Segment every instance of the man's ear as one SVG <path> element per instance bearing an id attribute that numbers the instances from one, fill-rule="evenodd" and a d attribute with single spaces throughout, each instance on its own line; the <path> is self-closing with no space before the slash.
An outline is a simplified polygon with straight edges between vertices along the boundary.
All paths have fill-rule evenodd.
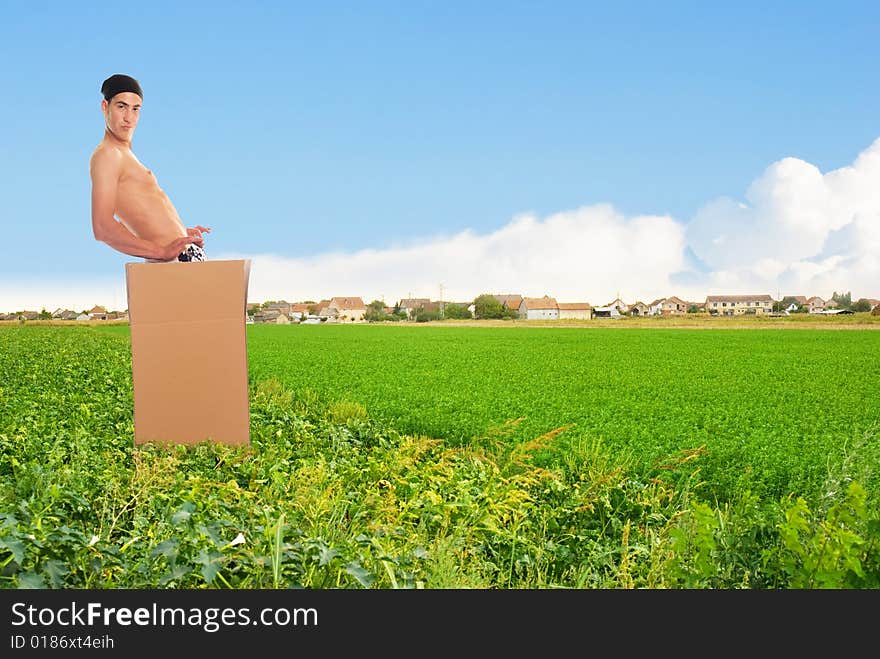
<path id="1" fill-rule="evenodd" d="M 106 115 L 108 106 L 108 103 L 106 99 L 102 99 L 101 103 L 101 107 L 102 113 Z"/>

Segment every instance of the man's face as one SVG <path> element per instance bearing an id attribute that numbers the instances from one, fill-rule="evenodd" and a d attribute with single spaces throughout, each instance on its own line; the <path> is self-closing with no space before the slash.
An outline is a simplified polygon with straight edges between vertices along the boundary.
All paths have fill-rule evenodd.
<path id="1" fill-rule="evenodd" d="M 107 129 L 115 136 L 126 142 L 130 142 L 139 118 L 142 101 L 137 94 L 130 92 L 121 92 L 113 97 L 108 101 L 102 101 L 102 106 L 105 116 Z"/>

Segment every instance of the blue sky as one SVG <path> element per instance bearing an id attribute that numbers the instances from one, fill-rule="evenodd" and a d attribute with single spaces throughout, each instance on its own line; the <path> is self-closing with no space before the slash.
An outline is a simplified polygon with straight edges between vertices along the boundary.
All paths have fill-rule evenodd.
<path id="1" fill-rule="evenodd" d="M 620 293 L 627 301 L 673 295 L 694 299 L 727 292 L 820 295 L 851 289 L 853 296 L 880 297 L 880 257 L 866 249 L 880 242 L 879 143 L 880 4 L 875 3 L 507 2 L 137 3 L 3 2 L 0 30 L 0 210 L 4 249 L 0 267 L 0 312 L 44 308 L 124 307 L 124 263 L 137 260 L 92 239 L 88 158 L 104 133 L 99 90 L 103 78 L 120 71 L 138 78 L 144 90 L 143 112 L 132 144 L 135 155 L 156 174 L 187 226 L 211 226 L 204 246 L 211 258 L 252 258 L 251 300 L 302 300 L 349 294 L 389 301 L 406 296 L 471 300 L 481 292 L 515 293 L 602 304 Z"/>

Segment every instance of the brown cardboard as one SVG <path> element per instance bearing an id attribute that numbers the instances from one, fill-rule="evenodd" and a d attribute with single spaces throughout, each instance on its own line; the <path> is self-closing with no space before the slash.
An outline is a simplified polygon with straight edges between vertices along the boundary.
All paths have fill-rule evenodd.
<path id="1" fill-rule="evenodd" d="M 246 335 L 246 304 L 250 259 L 194 262 L 125 263 L 132 357 L 135 443 L 194 444 L 205 440 L 234 445 L 250 445 L 250 429 Z"/>

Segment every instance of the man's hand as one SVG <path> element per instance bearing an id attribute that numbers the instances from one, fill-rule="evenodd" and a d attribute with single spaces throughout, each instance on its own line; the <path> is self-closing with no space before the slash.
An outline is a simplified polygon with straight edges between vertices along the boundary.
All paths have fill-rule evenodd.
<path id="1" fill-rule="evenodd" d="M 203 247 L 203 233 L 209 233 L 212 229 L 198 225 L 196 227 L 186 228 L 187 235 L 183 237 L 178 237 L 163 247 L 162 260 L 175 260 L 188 244 L 194 244 Z"/>
<path id="2" fill-rule="evenodd" d="M 189 244 L 197 244 L 201 246 L 202 241 L 200 237 L 196 241 L 193 237 L 188 235 L 183 237 L 178 237 L 163 247 L 163 250 L 161 260 L 167 261 L 176 260 L 179 255 L 185 248 Z"/>
<path id="3" fill-rule="evenodd" d="M 193 238 L 193 240 L 188 241 L 199 246 L 203 248 L 203 239 L 202 232 L 210 233 L 211 229 L 208 227 L 203 227 L 198 225 L 193 228 L 187 228 L 186 231 L 188 237 Z"/>

